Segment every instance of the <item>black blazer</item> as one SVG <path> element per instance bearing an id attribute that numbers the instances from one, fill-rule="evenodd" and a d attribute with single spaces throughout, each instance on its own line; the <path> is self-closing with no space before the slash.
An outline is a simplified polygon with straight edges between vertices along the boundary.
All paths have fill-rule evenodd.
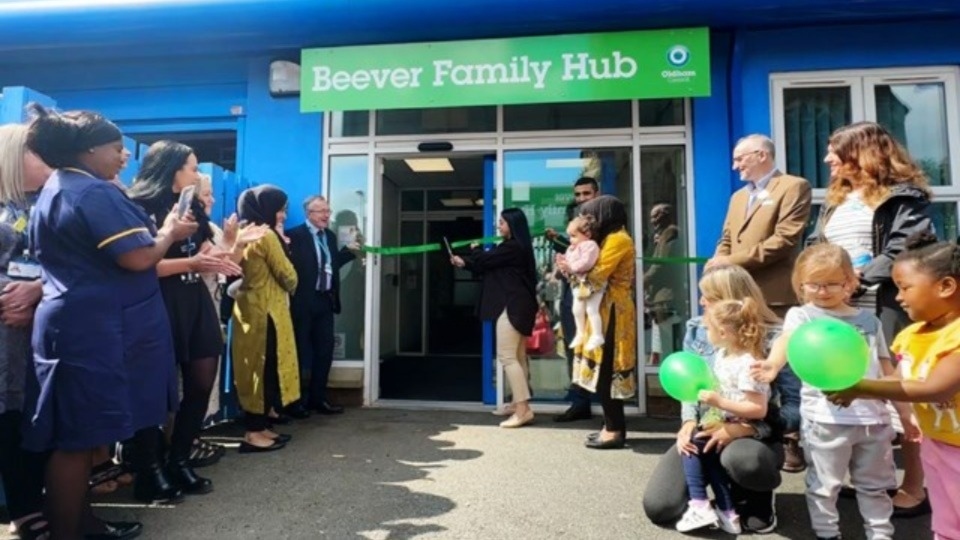
<path id="1" fill-rule="evenodd" d="M 284 233 L 290 240 L 289 248 L 291 261 L 298 275 L 298 284 L 291 300 L 291 312 L 294 317 L 303 314 L 309 314 L 313 305 L 317 300 L 316 285 L 320 271 L 316 251 L 316 241 L 308 226 L 304 224 L 288 230 Z M 340 250 L 336 235 L 328 229 L 324 229 L 332 259 L 331 263 L 333 272 L 331 290 L 333 297 L 334 313 L 341 313 L 341 302 L 339 293 L 340 285 L 339 271 L 342 266 L 354 259 L 354 254 L 346 249 Z"/>
<path id="2" fill-rule="evenodd" d="M 489 251 L 477 249 L 462 257 L 468 270 L 482 275 L 482 288 L 478 310 L 479 317 L 484 320 L 496 320 L 506 307 L 509 322 L 523 335 L 528 336 L 532 334 L 538 307 L 534 277 L 530 275 L 530 262 L 533 254 L 526 250 L 516 241 L 511 239 L 504 241 Z"/>

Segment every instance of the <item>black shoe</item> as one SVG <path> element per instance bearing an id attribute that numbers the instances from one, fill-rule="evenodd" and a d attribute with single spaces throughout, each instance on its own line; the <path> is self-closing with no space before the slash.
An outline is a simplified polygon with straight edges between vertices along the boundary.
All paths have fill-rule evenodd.
<path id="1" fill-rule="evenodd" d="M 84 535 L 84 540 L 124 540 L 133 538 L 138 536 L 143 532 L 143 527 L 142 523 L 136 522 L 103 521 L 104 532 Z"/>
<path id="2" fill-rule="evenodd" d="M 600 431 L 596 431 L 598 432 L 592 432 L 587 435 L 587 440 L 595 440 L 599 437 L 600 433 Z M 625 441 L 627 437 L 626 436 L 626 429 L 620 431 L 620 437 Z"/>
<path id="3" fill-rule="evenodd" d="M 194 495 L 205 494 L 213 491 L 213 484 L 211 480 L 198 476 L 188 464 L 186 461 L 174 461 L 167 463 L 167 473 L 172 483 L 178 487 L 185 494 Z"/>
<path id="4" fill-rule="evenodd" d="M 325 401 L 318 404 L 312 405 L 310 408 L 320 414 L 325 415 L 332 415 L 341 414 L 344 412 L 344 408 L 340 406 L 331 404 Z"/>
<path id="5" fill-rule="evenodd" d="M 284 409 L 284 413 L 291 418 L 298 420 L 308 419 L 311 415 L 310 411 L 306 407 L 299 403 L 291 405 Z"/>
<path id="6" fill-rule="evenodd" d="M 155 464 L 137 473 L 134 485 L 134 497 L 139 501 L 152 504 L 170 504 L 179 502 L 183 500 L 183 493 L 168 478 L 163 468 L 159 464 Z"/>
<path id="7" fill-rule="evenodd" d="M 275 438 L 273 440 L 278 443 L 285 444 L 291 441 L 292 439 L 292 435 L 286 434 L 277 434 L 279 435 Z"/>
<path id="8" fill-rule="evenodd" d="M 239 449 L 239 453 L 258 453 L 269 452 L 279 450 L 285 447 L 285 444 L 275 440 L 270 446 L 262 447 L 251 444 L 245 441 L 241 442 Z"/>
<path id="9" fill-rule="evenodd" d="M 588 420 L 592 418 L 592 412 L 589 407 L 575 407 L 571 406 L 561 414 L 553 418 L 554 422 L 563 423 L 584 420 Z"/>
<path id="10" fill-rule="evenodd" d="M 618 437 L 605 441 L 600 440 L 599 435 L 598 438 L 586 440 L 585 447 L 593 449 L 621 449 L 625 447 L 625 439 L 622 437 Z"/>

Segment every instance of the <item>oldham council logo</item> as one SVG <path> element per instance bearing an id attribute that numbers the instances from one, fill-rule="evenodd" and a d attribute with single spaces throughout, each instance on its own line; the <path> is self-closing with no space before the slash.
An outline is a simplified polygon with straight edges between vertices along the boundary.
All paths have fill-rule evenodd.
<path id="1" fill-rule="evenodd" d="M 695 78 L 697 74 L 695 69 L 681 69 L 689 63 L 691 55 L 690 50 L 686 46 L 677 44 L 671 47 L 667 50 L 666 57 L 669 67 L 661 72 L 661 77 L 671 83 L 689 83 Z"/>
<path id="2" fill-rule="evenodd" d="M 671 65 L 678 68 L 687 64 L 690 58 L 690 53 L 688 48 L 682 45 L 676 45 L 667 50 L 667 59 L 670 64 Z"/>

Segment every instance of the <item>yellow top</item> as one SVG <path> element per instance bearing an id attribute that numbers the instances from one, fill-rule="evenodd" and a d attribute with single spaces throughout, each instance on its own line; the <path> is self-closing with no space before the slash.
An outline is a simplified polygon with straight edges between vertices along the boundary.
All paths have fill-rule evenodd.
<path id="1" fill-rule="evenodd" d="M 610 337 L 609 324 L 614 320 L 612 358 L 603 357 L 606 346 L 587 351 L 579 345 L 574 352 L 573 382 L 592 392 L 596 392 L 599 378 L 599 367 L 601 363 L 612 362 L 611 396 L 616 399 L 629 399 L 636 394 L 637 335 L 636 330 L 636 311 L 634 286 L 636 279 L 636 255 L 633 241 L 624 229 L 608 234 L 603 242 L 598 261 L 587 276 L 587 281 L 593 290 L 604 291 L 600 309 L 604 337 Z"/>
<path id="2" fill-rule="evenodd" d="M 898 360 L 898 368 L 904 380 L 924 381 L 939 361 L 953 353 L 960 352 L 960 319 L 936 331 L 922 332 L 925 323 L 913 324 L 898 334 L 891 347 Z M 956 394 L 951 400 L 940 403 L 917 403 L 913 404 L 918 423 L 925 437 L 955 446 L 960 446 L 960 394 Z"/>

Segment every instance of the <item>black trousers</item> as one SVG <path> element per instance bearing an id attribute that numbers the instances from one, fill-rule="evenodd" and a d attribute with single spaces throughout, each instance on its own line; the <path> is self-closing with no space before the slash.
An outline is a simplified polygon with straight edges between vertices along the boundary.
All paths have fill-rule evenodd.
<path id="1" fill-rule="evenodd" d="M 334 302 L 332 294 L 316 292 L 309 313 L 298 313 L 294 320 L 295 337 L 301 373 L 308 369 L 311 373 L 309 387 L 302 388 L 303 402 L 309 406 L 318 406 L 326 402 L 326 391 L 333 359 L 334 345 Z"/>
<path id="2" fill-rule="evenodd" d="M 573 370 L 572 366 L 574 355 L 573 350 L 569 345 L 573 340 L 576 330 L 575 322 L 572 312 L 572 292 L 568 280 L 562 279 L 562 295 L 560 305 L 560 311 L 559 315 L 564 338 L 566 355 L 568 367 L 568 372 L 572 380 Z M 577 385 L 571 383 L 568 394 L 568 399 L 571 403 L 571 407 L 578 409 L 588 409 L 591 404 L 590 393 Z"/>
<path id="3" fill-rule="evenodd" d="M 615 338 L 616 318 L 614 310 L 611 306 L 608 326 L 603 347 L 603 361 L 600 365 L 597 387 L 604 415 L 604 427 L 607 431 L 617 433 L 625 431 L 626 427 L 624 401 L 620 399 L 616 399 L 611 396 L 611 386 L 613 378 L 613 359 L 615 351 Z"/>
<path id="4" fill-rule="evenodd" d="M 733 504 L 743 521 L 752 516 L 767 521 L 773 516 L 772 493 L 781 483 L 780 468 L 783 462 L 783 444 L 766 442 L 750 438 L 742 438 L 734 441 L 720 453 L 720 463 L 730 476 Z M 645 488 L 643 498 L 644 511 L 649 520 L 658 524 L 668 524 L 680 518 L 687 506 L 689 497 L 686 484 L 680 480 L 684 474 L 681 456 L 673 444 L 657 463 Z"/>
<path id="5" fill-rule="evenodd" d="M 244 411 L 244 422 L 246 430 L 250 432 L 259 432 L 270 428 L 269 412 L 272 408 L 279 413 L 281 400 L 279 382 L 276 329 L 272 320 L 268 318 L 266 344 L 265 362 L 263 376 L 263 411 Z"/>
<path id="6" fill-rule="evenodd" d="M 0 475 L 3 479 L 3 485 L 8 511 L 11 519 L 16 520 L 28 515 L 42 510 L 43 504 L 44 474 L 47 454 L 30 452 L 23 449 L 21 443 L 22 415 L 20 411 L 6 411 L 0 415 Z"/>

